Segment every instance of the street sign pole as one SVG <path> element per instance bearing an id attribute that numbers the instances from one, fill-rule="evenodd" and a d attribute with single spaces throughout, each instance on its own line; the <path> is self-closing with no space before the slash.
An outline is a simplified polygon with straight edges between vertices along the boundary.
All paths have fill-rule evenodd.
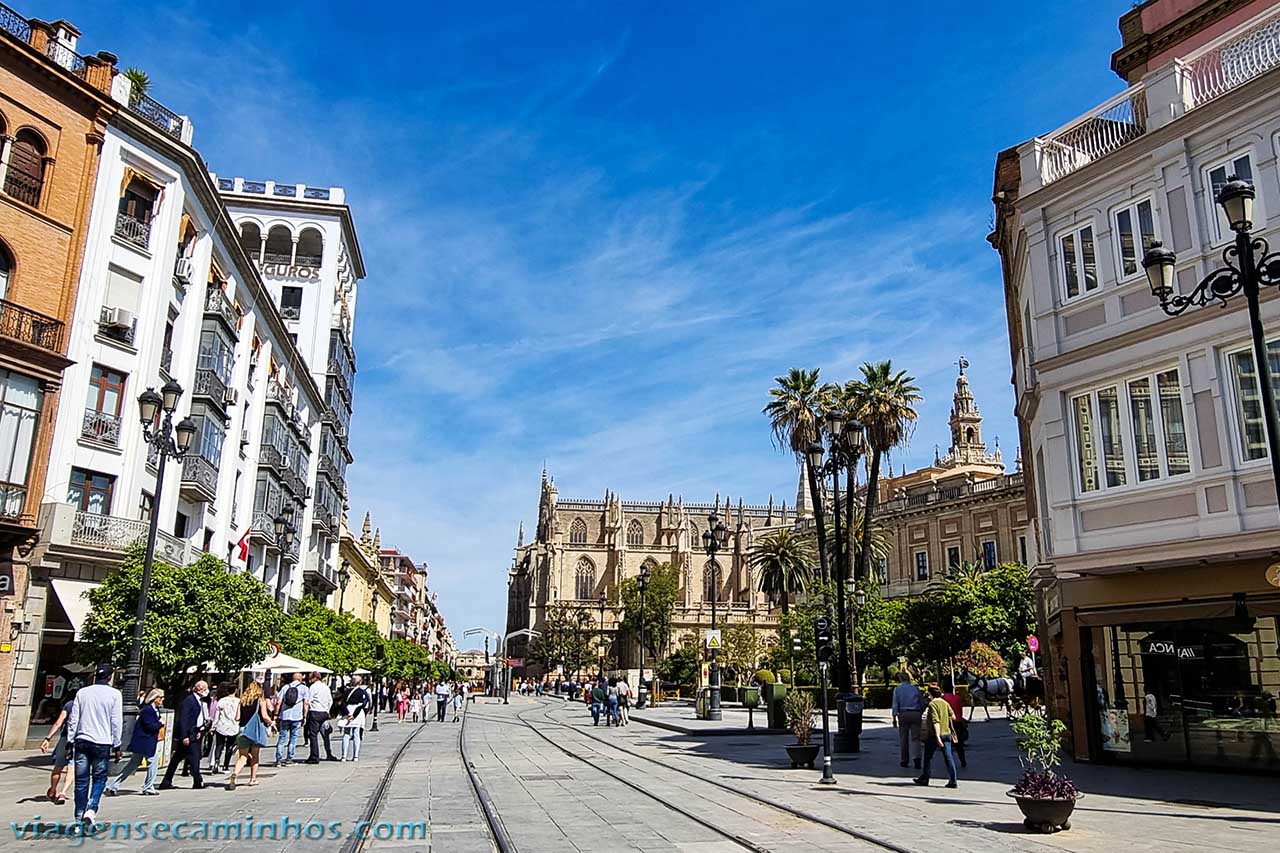
<path id="1" fill-rule="evenodd" d="M 820 784 L 835 784 L 836 780 L 833 774 L 831 756 L 832 748 L 829 721 L 829 712 L 827 670 L 829 665 L 824 660 L 820 665 L 820 677 L 822 696 L 823 722 L 823 774 L 820 780 Z"/>

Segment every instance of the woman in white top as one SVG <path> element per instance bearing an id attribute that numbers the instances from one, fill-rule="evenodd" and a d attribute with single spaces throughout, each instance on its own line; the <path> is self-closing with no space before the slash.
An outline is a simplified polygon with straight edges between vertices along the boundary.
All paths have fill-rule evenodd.
<path id="1" fill-rule="evenodd" d="M 240 731 L 240 700 L 236 686 L 228 681 L 218 686 L 216 708 L 212 728 L 214 739 L 214 745 L 210 759 L 211 773 L 216 774 L 230 769 L 232 753 L 235 748 L 236 738 Z"/>
<path id="2" fill-rule="evenodd" d="M 412 694 L 409 711 L 412 722 L 419 723 L 422 712 L 422 701 L 420 692 L 416 690 Z"/>
<path id="3" fill-rule="evenodd" d="M 349 760 L 358 762 L 361 743 L 366 716 L 366 709 L 372 701 L 368 690 L 363 685 L 361 676 L 355 675 L 342 701 L 344 707 L 343 716 L 340 722 L 342 730 L 342 755 L 340 762 Z M 349 746 L 351 754 L 348 758 Z"/>

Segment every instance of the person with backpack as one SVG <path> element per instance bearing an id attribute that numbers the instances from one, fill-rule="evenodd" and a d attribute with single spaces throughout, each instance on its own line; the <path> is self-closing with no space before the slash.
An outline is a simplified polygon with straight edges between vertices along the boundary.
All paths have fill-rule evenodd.
<path id="1" fill-rule="evenodd" d="M 295 672 L 280 692 L 280 703 L 277 718 L 279 733 L 276 746 L 275 767 L 287 766 L 293 763 L 296 753 L 298 734 L 303 722 L 309 711 L 310 695 L 302 672 Z"/>

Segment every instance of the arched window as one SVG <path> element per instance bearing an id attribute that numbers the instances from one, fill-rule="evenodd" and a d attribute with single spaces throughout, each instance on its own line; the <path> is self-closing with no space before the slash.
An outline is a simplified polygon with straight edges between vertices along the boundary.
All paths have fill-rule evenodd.
<path id="1" fill-rule="evenodd" d="M 723 570 L 716 561 L 708 561 L 704 566 L 703 587 L 703 601 L 719 601 L 718 586 L 723 580 Z"/>
<path id="2" fill-rule="evenodd" d="M 586 544 L 587 540 L 587 528 L 585 522 L 580 518 L 575 518 L 570 527 L 569 540 L 569 544 Z"/>
<path id="3" fill-rule="evenodd" d="M 256 223 L 249 221 L 241 223 L 240 232 L 240 240 L 242 247 L 253 260 L 259 260 L 259 256 L 262 250 L 262 237 L 260 228 Z"/>
<path id="4" fill-rule="evenodd" d="M 47 150 L 44 140 L 39 134 L 30 129 L 19 130 L 12 143 L 4 190 L 7 195 L 32 206 L 38 206 L 43 186 L 44 170 L 44 160 Z"/>
<path id="5" fill-rule="evenodd" d="M 589 600 L 594 597 L 595 583 L 595 567 L 590 559 L 584 556 L 579 559 L 576 569 L 575 578 L 575 598 L 581 600 Z"/>
<path id="6" fill-rule="evenodd" d="M 966 431 L 966 441 L 969 443 L 973 443 L 975 434 L 973 428 L 969 427 Z"/>
<path id="7" fill-rule="evenodd" d="M 293 259 L 293 243 L 292 234 L 285 225 L 276 225 L 269 230 L 266 243 L 264 262 L 278 264 L 291 264 Z"/>
<path id="8" fill-rule="evenodd" d="M 6 299 L 8 294 L 8 290 L 10 278 L 14 265 L 10 254 L 6 246 L 0 243 L 0 299 Z"/>
<path id="9" fill-rule="evenodd" d="M 696 552 L 701 546 L 700 535 L 697 525 L 690 521 L 689 528 L 689 549 Z"/>
<path id="10" fill-rule="evenodd" d="M 309 227 L 303 229 L 299 236 L 295 260 L 295 264 L 315 267 L 319 267 L 322 261 L 323 249 L 323 239 L 321 234 L 317 229 Z"/>
<path id="11" fill-rule="evenodd" d="M 634 519 L 628 524 L 626 540 L 628 545 L 644 545 L 644 530 L 642 525 L 638 520 Z"/>

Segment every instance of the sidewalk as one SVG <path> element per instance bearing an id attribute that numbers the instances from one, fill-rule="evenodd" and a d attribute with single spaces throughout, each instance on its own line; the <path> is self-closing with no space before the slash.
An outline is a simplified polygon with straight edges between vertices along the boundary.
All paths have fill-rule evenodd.
<path id="1" fill-rule="evenodd" d="M 99 821 L 110 825 L 92 841 L 93 849 L 105 851 L 245 850 L 245 842 L 216 837 L 210 824 L 232 821 L 291 822 L 283 831 L 276 829 L 277 839 L 253 841 L 254 851 L 336 851 L 363 815 L 368 799 L 387 772 L 389 760 L 402 743 L 418 729 L 418 724 L 396 722 L 393 715 L 380 715 L 380 732 L 366 732 L 359 763 L 322 762 L 318 765 L 297 764 L 274 769 L 274 747 L 263 748 L 259 785 L 249 788 L 247 771 L 242 772 L 236 791 L 226 790 L 226 776 L 205 776 L 206 790 L 191 790 L 189 778 L 176 777 L 177 789 L 162 791 L 160 797 L 141 797 L 142 770 L 131 778 L 118 798 L 102 797 Z M 27 751 L 0 751 L 0 849 L 15 849 L 16 834 L 32 821 L 41 825 L 40 847 L 58 849 L 83 844 L 83 840 L 57 837 L 58 826 L 72 823 L 73 811 L 71 798 L 61 807 L 46 800 L 51 758 Z M 456 745 L 457 727 L 426 725 L 410 750 L 442 737 L 444 743 Z M 159 823 L 188 822 L 180 831 L 190 839 L 185 847 L 180 838 L 155 839 Z M 325 825 L 325 838 L 314 840 L 303 837 L 303 826 L 311 822 Z M 416 818 L 402 817 L 402 810 L 389 808 L 386 820 L 425 820 L 425 814 Z M 146 821 L 148 838 L 140 838 L 138 829 Z M 335 753 L 340 747 L 340 738 L 334 738 Z M 298 757 L 307 757 L 300 746 Z M 210 836 L 201 839 L 201 828 Z M 134 835 L 126 839 L 126 828 Z"/>
<path id="2" fill-rule="evenodd" d="M 837 786 L 818 786 L 819 770 L 789 770 L 783 747 L 791 735 L 710 736 L 698 731 L 692 708 L 671 704 L 631 717 L 665 725 L 664 729 L 642 724 L 606 732 L 620 744 L 768 798 L 859 827 L 917 850 L 1010 848 L 1035 850 L 1104 851 L 1167 851 L 1268 849 L 1280 838 L 1280 806 L 1275 779 L 1264 777 L 1067 763 L 1063 768 L 1086 794 L 1077 806 L 1070 831 L 1051 835 L 1027 834 L 1016 805 L 1005 793 L 1022 772 L 1006 719 L 994 712 L 989 723 L 979 708 L 971 727 L 967 769 L 961 770 L 959 791 L 944 790 L 945 773 L 940 756 L 936 757 L 931 788 L 916 787 L 911 780 L 916 771 L 898 767 L 897 735 L 887 711 L 867 711 L 860 754 L 833 757 Z M 732 719 L 745 726 L 745 712 L 731 718 L 727 709 L 722 727 Z M 689 729 L 688 735 L 668 732 L 670 725 Z"/>

